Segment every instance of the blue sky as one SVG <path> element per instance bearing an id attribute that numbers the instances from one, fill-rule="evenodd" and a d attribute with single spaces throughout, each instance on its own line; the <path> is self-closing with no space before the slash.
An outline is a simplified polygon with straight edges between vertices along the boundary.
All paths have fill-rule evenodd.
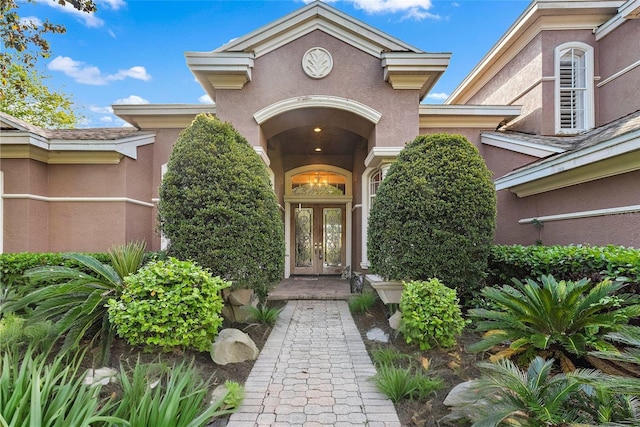
<path id="1" fill-rule="evenodd" d="M 252 1 L 248 0 L 96 0 L 98 11 L 93 14 L 81 14 L 71 7 L 60 7 L 55 0 L 39 0 L 38 4 L 20 3 L 20 14 L 23 19 L 48 20 L 67 26 L 67 34 L 47 36 L 51 44 L 52 55 L 38 64 L 41 71 L 50 77 L 45 82 L 50 87 L 71 94 L 79 113 L 85 117 L 81 127 L 122 127 L 125 123 L 111 113 L 110 105 L 119 103 L 148 104 L 179 103 L 193 104 L 210 102 L 186 65 L 184 51 L 210 51 L 304 6 L 303 0 Z M 450 94 L 528 5 L 529 0 L 467 0 L 445 1 L 415 0 L 335 0 L 328 3 L 345 13 L 427 52 L 452 52 L 450 66 L 425 102 L 440 103 Z"/>

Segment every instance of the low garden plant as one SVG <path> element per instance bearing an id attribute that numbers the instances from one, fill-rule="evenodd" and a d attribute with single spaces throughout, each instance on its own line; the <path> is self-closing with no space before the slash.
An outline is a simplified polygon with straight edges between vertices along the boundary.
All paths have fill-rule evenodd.
<path id="1" fill-rule="evenodd" d="M 246 306 L 245 308 L 249 313 L 252 320 L 261 324 L 269 326 L 274 326 L 282 310 L 281 308 L 271 307 L 267 304 L 260 304 L 256 307 L 250 306 Z"/>
<path id="2" fill-rule="evenodd" d="M 351 297 L 348 303 L 349 304 L 349 308 L 352 313 L 364 313 L 370 310 L 375 304 L 378 298 L 376 293 L 372 292 L 365 291 L 365 292 Z"/>
<path id="3" fill-rule="evenodd" d="M 624 283 L 605 280 L 594 285 L 586 279 L 578 281 L 557 281 L 551 276 L 542 276 L 539 282 L 529 279 L 523 282 L 514 279 L 515 286 L 506 285 L 499 288 L 484 288 L 482 294 L 492 307 L 472 309 L 469 313 L 478 331 L 485 332 L 483 339 L 469 347 L 470 352 L 486 351 L 499 344 L 507 346 L 494 357 L 513 357 L 517 355 L 525 362 L 539 354 L 547 354 L 559 359 L 564 370 L 574 370 L 572 359 L 581 358 L 592 350 L 604 351 L 616 349 L 607 338 L 608 334 L 616 332 L 627 326 L 630 320 L 640 316 L 640 295 L 621 293 Z"/>
<path id="4" fill-rule="evenodd" d="M 634 425 L 640 415 L 638 402 L 620 393 L 613 393 L 599 386 L 605 376 L 599 371 L 581 369 L 567 374 L 554 374 L 554 361 L 536 357 L 530 363 L 526 370 L 521 370 L 515 363 L 508 359 L 503 359 L 495 363 L 481 363 L 482 375 L 478 380 L 474 380 L 464 393 L 447 418 L 454 419 L 465 418 L 471 420 L 476 427 L 495 427 L 507 425 L 516 425 L 526 427 L 538 427 L 580 425 Z"/>
<path id="5" fill-rule="evenodd" d="M 456 345 L 456 336 L 460 335 L 466 324 L 463 318 L 455 290 L 447 287 L 436 278 L 425 281 L 413 281 L 405 283 L 400 302 L 401 319 L 400 330 L 404 336 L 407 343 L 416 343 L 422 351 L 429 349 L 433 346 L 448 348 Z"/>
<path id="6" fill-rule="evenodd" d="M 374 378 L 377 388 L 389 398 L 392 402 L 396 403 L 404 399 L 422 399 L 434 391 L 440 388 L 442 384 L 441 380 L 433 377 L 419 370 L 398 367 L 391 365 L 378 365 L 377 372 Z"/>
<path id="7" fill-rule="evenodd" d="M 119 298 L 111 298 L 108 302 L 109 319 L 115 327 L 118 335 L 127 340 L 128 344 L 154 346 L 168 350 L 178 347 L 207 351 L 217 335 L 223 320 L 222 315 L 223 301 L 219 291 L 232 285 L 218 277 L 214 277 L 206 270 L 191 261 L 180 261 L 172 257 L 167 260 L 151 262 L 137 272 L 125 278 L 125 285 Z"/>
<path id="8" fill-rule="evenodd" d="M 166 427 L 198 427 L 206 425 L 214 417 L 219 417 L 230 413 L 242 402 L 242 387 L 235 383 L 227 385 L 227 393 L 215 402 L 208 401 L 211 383 L 198 375 L 193 364 L 184 362 L 170 367 L 157 363 L 137 363 L 130 374 L 125 367 L 121 367 L 118 379 L 121 389 L 121 397 L 117 403 L 113 412 L 117 417 L 127 420 L 129 424 L 115 424 L 119 425 Z"/>

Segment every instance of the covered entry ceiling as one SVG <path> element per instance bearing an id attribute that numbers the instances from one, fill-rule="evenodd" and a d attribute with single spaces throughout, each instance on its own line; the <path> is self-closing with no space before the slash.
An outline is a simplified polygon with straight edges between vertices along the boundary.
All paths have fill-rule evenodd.
<path id="1" fill-rule="evenodd" d="M 350 112 L 336 109 L 320 108 L 307 108 L 287 112 L 274 117 L 263 123 L 262 128 L 271 148 L 276 148 L 289 155 L 307 155 L 317 153 L 316 149 L 320 149 L 323 155 L 350 155 L 370 137 L 375 125 L 364 118 Z"/>

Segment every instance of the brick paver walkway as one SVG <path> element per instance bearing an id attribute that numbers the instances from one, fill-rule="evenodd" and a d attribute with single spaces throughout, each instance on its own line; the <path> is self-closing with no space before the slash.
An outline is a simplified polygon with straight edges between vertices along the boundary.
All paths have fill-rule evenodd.
<path id="1" fill-rule="evenodd" d="M 328 426 L 344 427 L 351 426 L 388 427 L 401 427 L 392 402 L 377 390 L 370 378 L 376 373 L 345 301 L 331 300 L 297 300 L 288 302 L 245 383 L 245 399 L 238 411 L 232 415 L 226 427 L 299 426 L 305 427 Z"/>

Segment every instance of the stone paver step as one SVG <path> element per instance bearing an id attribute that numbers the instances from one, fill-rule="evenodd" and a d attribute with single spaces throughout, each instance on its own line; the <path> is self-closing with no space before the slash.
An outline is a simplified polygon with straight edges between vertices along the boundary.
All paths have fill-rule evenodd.
<path id="1" fill-rule="evenodd" d="M 294 300 L 287 303 L 268 339 L 245 384 L 245 399 L 238 411 L 231 416 L 226 427 L 300 426 L 304 427 L 329 426 L 345 427 L 356 426 L 383 427 L 401 427 L 393 403 L 378 391 L 371 379 L 376 373 L 345 301 L 333 300 Z"/>

